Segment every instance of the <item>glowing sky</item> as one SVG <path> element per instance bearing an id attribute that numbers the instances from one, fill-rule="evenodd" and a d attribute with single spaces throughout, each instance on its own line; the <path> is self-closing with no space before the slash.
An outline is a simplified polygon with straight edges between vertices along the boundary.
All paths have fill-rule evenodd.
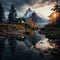
<path id="1" fill-rule="evenodd" d="M 52 11 L 51 10 L 56 3 L 54 2 L 57 0 L 0 0 L 0 1 L 4 8 L 6 12 L 6 16 L 8 14 L 11 4 L 15 4 L 14 5 L 16 8 L 18 17 L 23 16 L 27 9 L 30 8 L 34 11 L 40 16 L 42 15 L 43 16 L 46 18 L 50 15 Z M 7 3 L 6 4 L 6 2 L 7 2 Z M 59 1 L 60 1 L 60 0 L 59 0 Z"/>
<path id="2" fill-rule="evenodd" d="M 23 16 L 24 14 L 28 8 L 31 8 L 32 11 L 35 11 L 39 16 L 43 16 L 43 17 L 48 18 L 49 15 L 53 12 L 51 9 L 54 7 L 54 4 L 51 4 L 51 5 L 45 5 L 45 6 L 42 6 L 42 7 L 38 5 L 38 6 L 36 5 L 35 6 L 27 6 L 26 4 L 25 7 L 22 7 L 24 10 L 19 14 L 19 12 L 18 13 L 19 15 L 21 14 Z M 37 7 L 36 7 L 37 6 Z"/>
<path id="3" fill-rule="evenodd" d="M 48 18 L 48 17 L 52 12 L 51 8 L 52 9 L 54 5 L 54 4 L 50 5 L 48 5 L 41 7 L 39 7 L 36 9 L 35 10 L 39 16 L 41 13 L 44 17 Z"/>

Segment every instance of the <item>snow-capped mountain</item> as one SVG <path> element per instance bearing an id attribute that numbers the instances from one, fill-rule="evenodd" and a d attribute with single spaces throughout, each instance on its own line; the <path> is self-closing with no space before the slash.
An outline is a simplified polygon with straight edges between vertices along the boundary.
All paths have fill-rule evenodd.
<path id="1" fill-rule="evenodd" d="M 32 18 L 36 24 L 37 25 L 43 25 L 48 23 L 48 21 L 44 18 L 43 17 L 39 17 L 35 11 L 33 11 L 29 8 L 24 15 L 24 16 L 25 19 L 28 23 L 31 17 Z"/>
<path id="2" fill-rule="evenodd" d="M 31 16 L 33 12 L 30 8 L 29 8 L 24 15 L 24 18 L 27 18 Z"/>

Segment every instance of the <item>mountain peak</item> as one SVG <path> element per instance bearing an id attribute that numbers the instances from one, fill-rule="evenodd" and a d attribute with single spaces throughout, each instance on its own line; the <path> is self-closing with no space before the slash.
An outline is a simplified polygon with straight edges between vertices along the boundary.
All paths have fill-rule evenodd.
<path id="1" fill-rule="evenodd" d="M 31 15 L 33 12 L 29 7 L 28 9 L 24 15 L 25 18 L 31 16 Z"/>
<path id="2" fill-rule="evenodd" d="M 32 12 L 33 11 L 29 8 L 28 7 L 28 11 Z"/>
<path id="3" fill-rule="evenodd" d="M 38 16 L 36 12 L 31 10 L 29 7 L 28 9 L 24 15 L 24 16 L 25 19 L 28 23 L 31 17 L 33 21 L 38 25 L 43 24 L 44 23 L 45 25 L 46 20 L 42 17 Z"/>

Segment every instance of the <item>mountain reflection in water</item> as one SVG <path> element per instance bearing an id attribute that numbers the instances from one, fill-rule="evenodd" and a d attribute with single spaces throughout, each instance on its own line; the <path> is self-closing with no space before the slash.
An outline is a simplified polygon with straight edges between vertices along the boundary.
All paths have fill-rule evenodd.
<path id="1" fill-rule="evenodd" d="M 49 52 L 48 53 L 41 51 L 36 50 L 35 47 L 36 43 L 38 43 L 38 41 L 46 39 L 45 36 L 45 35 L 38 34 L 38 32 L 33 32 L 35 33 L 30 33 L 29 35 L 25 35 L 25 38 L 21 39 L 11 37 L 9 38 L 1 38 L 0 41 L 0 60 L 55 60 L 58 58 L 56 57 L 55 56 L 55 55 Z"/>

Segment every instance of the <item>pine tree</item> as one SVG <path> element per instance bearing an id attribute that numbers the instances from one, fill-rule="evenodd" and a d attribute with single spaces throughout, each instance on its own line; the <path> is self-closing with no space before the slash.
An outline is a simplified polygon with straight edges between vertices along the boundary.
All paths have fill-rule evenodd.
<path id="1" fill-rule="evenodd" d="M 59 17 L 57 21 L 59 26 L 60 24 L 60 5 L 58 9 L 59 15 Z"/>
<path id="2" fill-rule="evenodd" d="M 4 10 L 0 2 L 0 23 L 3 22 L 3 18 L 5 17 L 4 14 Z"/>
<path id="3" fill-rule="evenodd" d="M 16 12 L 14 5 L 11 5 L 11 7 L 10 12 L 8 16 L 8 20 L 10 23 L 14 23 L 16 20 L 17 13 Z"/>
<path id="4" fill-rule="evenodd" d="M 58 19 L 56 20 L 58 25 L 60 25 L 60 5 L 56 5 L 56 7 L 55 5 L 53 10 L 59 13 Z"/>

